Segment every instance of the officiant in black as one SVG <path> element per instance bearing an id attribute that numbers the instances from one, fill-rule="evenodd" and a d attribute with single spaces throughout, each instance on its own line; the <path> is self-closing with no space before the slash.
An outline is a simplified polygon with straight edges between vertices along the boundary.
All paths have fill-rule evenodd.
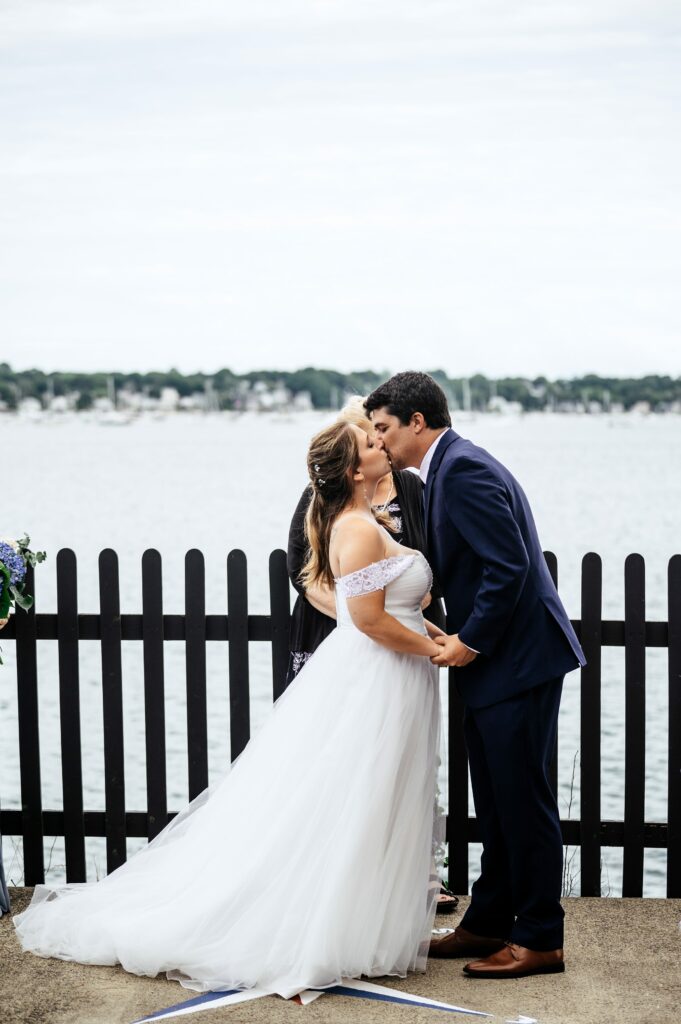
<path id="1" fill-rule="evenodd" d="M 321 643 L 336 628 L 334 591 L 319 585 L 306 590 L 301 584 L 299 577 L 307 557 L 307 546 L 304 526 L 306 513 L 312 497 L 312 488 L 309 484 L 302 493 L 290 524 L 287 554 L 287 566 L 289 577 L 298 594 L 291 617 L 289 663 L 286 681 L 287 687 Z M 374 499 L 373 508 L 390 514 L 393 524 L 393 535 L 398 542 L 426 554 L 426 548 L 422 504 L 422 484 L 418 475 L 408 470 L 390 472 L 380 481 Z M 373 437 L 373 427 L 365 412 L 362 397 L 357 397 L 344 407 L 339 418 L 355 424 Z M 434 579 L 429 606 L 424 609 L 424 616 L 444 630 L 445 619 L 439 586 Z"/>

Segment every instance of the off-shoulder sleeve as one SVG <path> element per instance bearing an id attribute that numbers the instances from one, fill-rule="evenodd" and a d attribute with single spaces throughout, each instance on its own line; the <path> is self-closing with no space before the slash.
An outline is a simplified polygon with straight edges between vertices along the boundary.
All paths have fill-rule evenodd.
<path id="1" fill-rule="evenodd" d="M 336 580 L 336 586 L 346 599 L 363 595 L 383 589 L 405 571 L 416 556 L 411 554 L 409 555 L 400 555 L 381 560 L 340 578 Z"/>

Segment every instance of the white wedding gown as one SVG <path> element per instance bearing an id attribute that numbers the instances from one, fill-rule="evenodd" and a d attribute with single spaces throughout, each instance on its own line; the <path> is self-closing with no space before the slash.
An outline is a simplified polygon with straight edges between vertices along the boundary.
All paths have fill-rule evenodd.
<path id="1" fill-rule="evenodd" d="M 434 882 L 434 848 L 441 839 L 435 797 L 439 726 L 438 670 L 425 657 L 395 653 L 369 639 L 352 624 L 345 598 L 385 588 L 385 609 L 412 629 L 425 632 L 419 604 L 432 583 L 428 564 L 421 554 L 405 554 L 383 560 L 337 581 L 338 627 L 324 642 L 276 704 L 269 719 L 225 776 L 194 800 L 146 847 L 113 873 L 96 883 L 37 886 L 29 908 L 14 919 L 22 947 L 39 955 L 95 964 L 121 964 L 127 972 L 153 976 L 162 971 L 195 991 L 258 988 L 289 997 L 306 988 L 332 986 L 345 977 L 397 975 L 425 968 L 439 885 Z"/>

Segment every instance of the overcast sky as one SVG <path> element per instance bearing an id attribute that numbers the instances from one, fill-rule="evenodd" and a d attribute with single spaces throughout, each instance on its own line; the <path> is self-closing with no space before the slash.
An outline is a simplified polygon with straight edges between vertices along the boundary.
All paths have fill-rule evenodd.
<path id="1" fill-rule="evenodd" d="M 17 368 L 244 370 L 315 365 L 349 369 L 443 368 L 451 374 L 534 375 L 681 373 L 681 131 L 681 4 L 675 2 L 595 0 L 132 0 L 0 0 L 1 358 Z"/>

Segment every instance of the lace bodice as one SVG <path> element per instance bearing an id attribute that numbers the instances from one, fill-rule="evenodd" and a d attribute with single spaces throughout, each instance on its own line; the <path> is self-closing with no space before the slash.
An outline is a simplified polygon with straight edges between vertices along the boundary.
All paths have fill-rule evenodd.
<path id="1" fill-rule="evenodd" d="M 338 627 L 354 627 L 347 606 L 347 599 L 385 589 L 385 609 L 410 628 L 424 631 L 421 609 L 421 601 L 432 585 L 432 573 L 425 557 L 419 552 L 410 552 L 380 560 L 350 574 L 337 578 L 335 582 Z"/>

